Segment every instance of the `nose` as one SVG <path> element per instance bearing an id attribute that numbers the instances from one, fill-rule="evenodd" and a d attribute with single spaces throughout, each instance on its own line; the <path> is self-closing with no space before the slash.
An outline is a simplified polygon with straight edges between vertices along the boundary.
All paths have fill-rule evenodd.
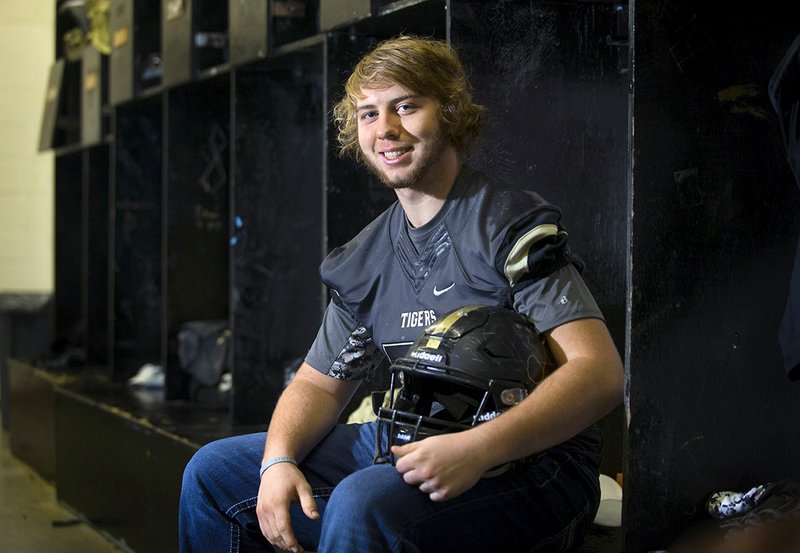
<path id="1" fill-rule="evenodd" d="M 400 120 L 399 115 L 391 111 L 380 115 L 377 130 L 377 135 L 379 139 L 383 139 L 390 140 L 399 138 L 400 134 Z"/>

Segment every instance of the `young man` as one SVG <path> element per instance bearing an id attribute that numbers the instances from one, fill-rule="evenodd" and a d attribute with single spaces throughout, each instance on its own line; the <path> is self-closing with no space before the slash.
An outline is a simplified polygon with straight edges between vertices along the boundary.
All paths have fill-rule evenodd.
<path id="1" fill-rule="evenodd" d="M 441 42 L 402 36 L 382 43 L 358 63 L 334 112 L 343 153 L 352 153 L 396 193 L 398 200 L 349 243 L 331 252 L 320 271 L 333 296 L 314 344 L 274 411 L 263 448 L 264 434 L 234 437 L 207 445 L 196 454 L 185 470 L 180 515 L 181 551 L 269 551 L 266 541 L 283 550 L 331 553 L 560 550 L 572 547 L 589 528 L 599 501 L 598 468 L 600 440 L 594 423 L 622 400 L 623 367 L 601 315 L 569 253 L 558 209 L 531 193 L 500 186 L 462 164 L 462 156 L 478 137 L 482 108 L 472 102 L 466 78 L 454 52 Z M 384 367 L 387 354 L 401 353 L 435 317 L 469 304 L 500 305 L 527 315 L 546 338 L 558 366 L 526 399 L 500 416 L 462 432 L 439 435 L 392 448 L 397 464 L 373 464 L 377 425 L 337 425 L 337 420 L 363 378 Z M 514 460 L 513 468 L 498 476 L 481 478 L 491 468 Z"/>

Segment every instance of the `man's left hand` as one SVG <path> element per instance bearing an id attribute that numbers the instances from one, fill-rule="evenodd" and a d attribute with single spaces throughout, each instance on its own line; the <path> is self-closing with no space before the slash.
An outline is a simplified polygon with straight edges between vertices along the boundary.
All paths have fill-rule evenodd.
<path id="1" fill-rule="evenodd" d="M 476 484 L 487 468 L 479 450 L 472 447 L 466 432 L 433 436 L 401 446 L 392 446 L 391 451 L 397 458 L 396 467 L 406 483 L 417 486 L 434 501 L 444 501 L 455 497 L 466 491 Z"/>

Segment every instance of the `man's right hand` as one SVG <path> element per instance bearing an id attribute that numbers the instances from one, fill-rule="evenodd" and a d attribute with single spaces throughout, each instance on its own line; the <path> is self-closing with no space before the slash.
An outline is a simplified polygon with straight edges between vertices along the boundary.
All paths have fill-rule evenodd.
<path id="1" fill-rule="evenodd" d="M 267 469 L 261 480 L 256 511 L 261 531 L 270 543 L 278 549 L 300 553 L 304 551 L 295 536 L 291 526 L 290 507 L 292 503 L 299 502 L 306 516 L 314 521 L 320 518 L 315 501 L 312 494 L 312 489 L 300 470 L 294 465 L 290 463 L 279 463 Z"/>

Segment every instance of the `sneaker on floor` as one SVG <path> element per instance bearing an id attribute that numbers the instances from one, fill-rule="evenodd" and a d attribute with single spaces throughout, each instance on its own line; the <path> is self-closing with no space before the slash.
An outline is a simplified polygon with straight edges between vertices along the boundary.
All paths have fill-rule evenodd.
<path id="1" fill-rule="evenodd" d="M 132 377 L 127 381 L 130 386 L 153 388 L 163 388 L 165 383 L 165 374 L 162 366 L 154 364 L 147 363 L 140 368 L 136 375 Z"/>

